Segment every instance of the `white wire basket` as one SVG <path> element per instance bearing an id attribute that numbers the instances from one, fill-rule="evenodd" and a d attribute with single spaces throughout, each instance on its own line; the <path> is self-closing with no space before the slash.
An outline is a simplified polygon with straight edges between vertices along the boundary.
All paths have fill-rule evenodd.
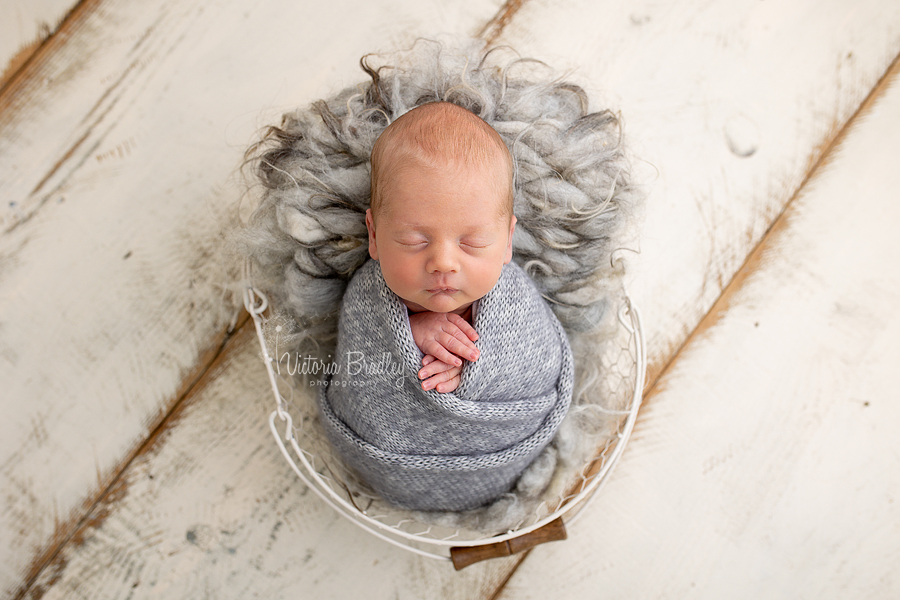
<path id="1" fill-rule="evenodd" d="M 270 347 L 272 331 L 279 331 L 278 317 L 264 293 L 250 286 L 244 289 L 244 304 L 253 320 L 276 406 L 269 416 L 269 425 L 280 451 L 301 480 L 340 515 L 378 538 L 419 555 L 452 563 L 457 570 L 483 559 L 515 554 L 547 541 L 566 539 L 565 526 L 570 525 L 608 478 L 621 455 L 632 432 L 641 402 L 646 373 L 645 347 L 639 312 L 623 290 L 618 300 L 616 332 L 603 344 L 600 355 L 581 358 L 600 361 L 602 377 L 590 384 L 584 399 L 574 402 L 568 418 L 602 414 L 605 425 L 595 432 L 591 451 L 581 464 L 558 464 L 549 485 L 539 497 L 532 500 L 518 522 L 498 532 L 472 528 L 468 522 L 461 526 L 446 514 L 439 516 L 400 509 L 382 500 L 357 479 L 333 453 L 318 420 L 315 389 L 299 385 L 296 377 L 277 362 Z"/>

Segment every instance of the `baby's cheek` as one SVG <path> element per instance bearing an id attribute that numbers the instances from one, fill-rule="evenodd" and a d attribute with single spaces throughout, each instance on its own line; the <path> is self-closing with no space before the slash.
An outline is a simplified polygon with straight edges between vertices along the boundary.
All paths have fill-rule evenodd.
<path id="1" fill-rule="evenodd" d="M 392 260 L 386 263 L 382 262 L 382 270 L 388 287 L 396 294 L 402 298 L 410 300 L 408 296 L 416 291 L 415 283 L 416 279 L 413 271 L 414 266 L 407 264 L 403 261 Z"/>
<path id="2" fill-rule="evenodd" d="M 492 264 L 483 265 L 479 270 L 476 281 L 474 282 L 479 296 L 482 296 L 491 290 L 498 280 L 502 269 L 502 265 Z"/>

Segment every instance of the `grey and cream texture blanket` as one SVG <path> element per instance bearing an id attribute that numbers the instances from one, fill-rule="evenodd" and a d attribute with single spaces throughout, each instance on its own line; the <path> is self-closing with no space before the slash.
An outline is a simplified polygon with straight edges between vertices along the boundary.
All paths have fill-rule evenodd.
<path id="1" fill-rule="evenodd" d="M 611 110 L 590 110 L 586 91 L 538 61 L 521 58 L 508 48 L 488 48 L 482 40 L 459 43 L 420 41 L 407 51 L 365 57 L 361 64 L 369 80 L 307 107 L 285 113 L 248 152 L 246 165 L 253 168 L 252 212 L 236 238 L 237 250 L 251 262 L 253 286 L 265 291 L 278 313 L 287 316 L 296 335 L 279 338 L 278 353 L 328 362 L 337 356 L 338 324 L 353 331 L 342 332 L 341 351 L 375 352 L 374 347 L 348 348 L 367 341 L 360 331 L 371 331 L 379 346 L 390 347 L 390 360 L 405 365 L 400 395 L 388 394 L 392 381 L 373 382 L 371 394 L 357 394 L 356 401 L 331 385 L 320 421 L 330 427 L 341 454 L 398 503 L 423 506 L 469 506 L 506 488 L 545 436 L 553 438 L 508 494 L 497 500 L 519 508 L 474 523 L 479 530 L 499 530 L 516 524 L 523 506 L 543 502 L 541 494 L 551 494 L 558 473 L 576 473 L 612 435 L 604 429 L 616 382 L 610 380 L 614 359 L 607 360 L 625 270 L 615 251 L 630 244 L 631 220 L 644 195 L 634 183 L 618 116 Z M 481 337 L 482 358 L 465 368 L 461 387 L 453 394 L 413 394 L 412 366 L 419 358 L 397 304 L 373 293 L 364 294 L 384 318 L 340 316 L 358 302 L 343 297 L 374 286 L 364 216 L 369 204 L 369 155 L 376 139 L 388 124 L 415 106 L 434 101 L 454 102 L 481 117 L 499 133 L 513 154 L 516 226 L 512 260 L 526 273 L 544 303 L 533 302 L 528 310 L 553 312 L 568 336 L 575 367 L 566 366 L 563 338 L 551 321 L 543 321 L 540 331 L 524 332 L 518 304 L 498 293 L 482 302 L 474 325 Z M 552 435 L 566 395 L 566 376 L 550 377 L 533 362 L 551 355 L 561 364 L 547 372 L 575 370 L 570 411 Z M 522 408 L 521 424 L 486 425 L 483 415 L 498 416 L 513 406 Z M 474 474 L 481 461 L 489 462 L 508 451 L 492 475 Z M 387 487 L 387 466 L 407 483 Z M 301 383 L 307 391 L 322 382 L 321 374 Z M 550 405 L 550 378 L 557 384 L 555 405 Z M 446 497 L 439 501 L 429 486 L 438 484 Z M 488 343 L 499 353 L 494 364 Z M 458 421 L 438 425 L 445 416 Z"/>
<path id="2" fill-rule="evenodd" d="M 480 359 L 464 365 L 458 390 L 448 394 L 422 389 L 416 374 L 423 358 L 412 337 L 406 307 L 384 282 L 378 261 L 370 260 L 356 272 L 345 293 L 340 316 L 337 351 L 339 370 L 320 386 L 319 404 L 327 436 L 347 464 L 384 499 L 406 508 L 427 511 L 458 511 L 479 507 L 511 489 L 520 474 L 552 440 L 570 404 L 573 382 L 573 360 L 565 331 L 526 274 L 514 262 L 506 265 L 496 286 L 477 303 L 473 325 L 479 334 Z"/>

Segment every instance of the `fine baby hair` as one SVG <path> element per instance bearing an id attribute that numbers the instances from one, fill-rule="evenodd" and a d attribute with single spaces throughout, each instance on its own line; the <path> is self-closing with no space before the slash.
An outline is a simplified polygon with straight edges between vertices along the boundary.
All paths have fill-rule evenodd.
<path id="1" fill-rule="evenodd" d="M 507 216 L 512 216 L 514 195 L 512 182 L 513 172 L 512 158 L 506 145 L 496 132 L 482 120 L 468 110 L 446 102 L 433 102 L 419 106 L 412 119 L 409 111 L 391 123 L 379 137 L 373 148 L 371 156 L 371 208 L 373 213 L 377 213 L 384 195 L 383 191 L 397 174 L 398 167 L 406 163 L 405 159 L 412 158 L 439 169 L 446 162 L 456 166 L 487 167 L 499 161 L 505 168 L 506 173 L 500 190 L 502 206 Z"/>
<path id="2" fill-rule="evenodd" d="M 633 181 L 617 115 L 607 110 L 590 112 L 587 94 L 578 86 L 560 79 L 542 62 L 518 57 L 508 48 L 486 48 L 482 41 L 448 44 L 421 40 L 407 51 L 363 57 L 361 65 L 370 80 L 305 108 L 284 114 L 280 125 L 269 127 L 247 154 L 247 164 L 259 182 L 250 189 L 256 205 L 235 241 L 245 258 L 245 303 L 254 318 L 278 407 L 269 420 L 280 447 L 302 479 L 339 512 L 381 537 L 425 555 L 445 558 L 445 553 L 422 549 L 506 544 L 506 550 L 529 547 L 514 541 L 554 521 L 587 498 L 605 478 L 623 449 L 636 415 L 645 376 L 639 318 L 623 290 L 624 263 L 620 251 L 631 234 L 631 219 L 642 198 Z M 530 276 L 564 328 L 574 356 L 575 381 L 571 407 L 548 446 L 533 460 L 512 491 L 486 506 L 462 512 L 409 512 L 386 503 L 337 458 L 325 437 L 315 401 L 317 383 L 327 377 L 334 362 L 340 306 L 349 280 L 369 257 L 365 212 L 370 203 L 370 153 L 383 128 L 413 108 L 431 102 L 451 102 L 472 112 L 497 131 L 513 157 L 514 213 L 518 221 L 513 239 L 513 260 Z"/>

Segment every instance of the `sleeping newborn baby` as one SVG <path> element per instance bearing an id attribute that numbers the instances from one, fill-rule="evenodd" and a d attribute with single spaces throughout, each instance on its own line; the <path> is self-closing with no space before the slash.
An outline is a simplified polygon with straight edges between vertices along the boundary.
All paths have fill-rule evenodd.
<path id="1" fill-rule="evenodd" d="M 425 104 L 406 113 L 385 129 L 372 150 L 371 208 L 366 212 L 370 258 L 354 275 L 345 294 L 340 315 L 337 353 L 340 368 L 320 387 L 319 404 L 328 437 L 340 456 L 363 480 L 388 501 L 409 509 L 456 511 L 479 507 L 511 489 L 522 472 L 552 439 L 571 401 L 573 372 L 571 352 L 562 327 L 523 270 L 512 262 L 513 210 L 512 156 L 497 132 L 472 112 L 448 102 Z"/>

